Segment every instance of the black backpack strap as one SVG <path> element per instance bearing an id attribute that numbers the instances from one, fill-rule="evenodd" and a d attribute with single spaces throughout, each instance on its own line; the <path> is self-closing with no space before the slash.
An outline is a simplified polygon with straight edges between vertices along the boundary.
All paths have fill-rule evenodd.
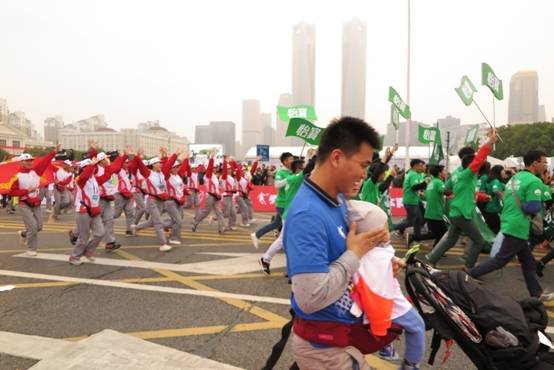
<path id="1" fill-rule="evenodd" d="M 294 320 L 295 314 L 293 309 L 291 307 L 290 312 L 292 319 L 284 325 L 281 330 L 281 337 L 279 341 L 273 346 L 271 354 L 267 360 L 265 365 L 261 370 L 272 370 L 275 366 L 281 356 L 283 351 L 290 336 Z M 294 369 L 295 363 L 291 369 Z M 298 369 L 298 367 L 295 368 Z"/>
<path id="2" fill-rule="evenodd" d="M 429 365 L 433 366 L 435 359 L 439 349 L 440 349 L 441 343 L 443 338 L 442 337 L 438 332 L 437 330 L 433 330 L 433 333 L 431 345 L 431 351 L 428 362 Z"/>

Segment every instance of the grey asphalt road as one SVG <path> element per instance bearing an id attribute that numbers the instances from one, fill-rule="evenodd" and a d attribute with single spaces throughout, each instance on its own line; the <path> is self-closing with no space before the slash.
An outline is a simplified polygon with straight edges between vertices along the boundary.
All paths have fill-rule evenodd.
<path id="1" fill-rule="evenodd" d="M 259 251 L 250 244 L 249 233 L 256 227 L 244 228 L 218 236 L 215 225 L 202 224 L 197 233 L 192 233 L 189 226 L 192 219 L 187 211 L 183 233 L 184 244 L 167 253 L 158 251 L 152 231 L 146 231 L 134 238 L 124 238 L 123 220 L 118 220 L 116 230 L 118 240 L 123 246 L 120 252 L 107 252 L 100 247 L 98 257 L 122 261 L 137 260 L 199 266 L 210 261 L 219 261 L 212 265 L 211 270 L 202 273 L 173 271 L 162 268 L 143 268 L 86 263 L 80 266 L 72 266 L 65 261 L 71 250 L 66 233 L 73 225 L 73 215 L 63 215 L 59 223 L 46 223 L 48 216 L 45 212 L 45 226 L 39 237 L 39 252 L 60 256 L 60 260 L 50 259 L 14 257 L 25 250 L 19 245 L 16 231 L 22 227 L 19 215 L 7 215 L 0 209 L 0 269 L 23 273 L 40 274 L 40 279 L 0 274 L 0 286 L 14 284 L 16 288 L 7 292 L 0 292 L 0 330 L 24 334 L 72 340 L 82 338 L 108 328 L 204 357 L 247 369 L 261 369 L 273 345 L 280 337 L 280 329 L 289 317 L 287 305 L 266 302 L 250 303 L 246 300 L 199 296 L 107 286 L 52 281 L 48 277 L 52 275 L 112 282 L 125 282 L 137 285 L 191 289 L 198 291 L 221 292 L 288 299 L 290 290 L 283 268 L 273 270 L 271 276 L 262 275 L 254 259 L 244 262 L 245 272 L 237 275 L 223 275 L 232 262 L 233 256 L 199 253 L 242 253 L 246 256 L 262 252 L 273 239 L 273 235 L 266 236 Z M 485 283 L 514 298 L 528 295 L 518 266 L 511 266 L 485 277 Z M 469 369 L 474 368 L 458 347 L 454 346 L 452 355 L 446 364 L 441 364 L 442 350 L 434 368 L 449 369 Z M 27 369 L 37 361 L 0 354 L 0 369 Z M 459 245 L 439 265 L 448 268 L 459 268 L 462 249 Z M 542 281 L 547 289 L 554 290 L 554 267 L 546 268 Z M 293 360 L 287 348 L 276 369 L 288 369 Z M 374 367 L 382 369 L 395 369 L 399 364 L 375 361 Z M 405 249 L 400 239 L 392 241 L 401 256 Z M 265 223 L 271 215 L 259 214 L 257 225 Z M 397 349 L 402 354 L 402 343 L 398 342 Z M 432 367 L 421 365 L 425 369 Z"/>

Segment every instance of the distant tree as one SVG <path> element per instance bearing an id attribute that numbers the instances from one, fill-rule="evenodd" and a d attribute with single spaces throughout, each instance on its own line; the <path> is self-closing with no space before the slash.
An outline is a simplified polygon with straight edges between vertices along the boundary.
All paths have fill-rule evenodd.
<path id="1" fill-rule="evenodd" d="M 2 149 L 0 149 L 0 162 L 7 160 L 9 158 L 10 154 L 6 151 Z"/>
<path id="2" fill-rule="evenodd" d="M 493 155 L 499 158 L 504 159 L 512 155 L 517 157 L 522 156 L 528 151 L 532 149 L 541 150 L 545 152 L 549 157 L 554 156 L 554 124 L 549 122 L 540 122 L 542 123 L 509 125 L 498 128 L 498 133 L 503 141 L 498 140 L 496 144 L 496 148 Z"/>

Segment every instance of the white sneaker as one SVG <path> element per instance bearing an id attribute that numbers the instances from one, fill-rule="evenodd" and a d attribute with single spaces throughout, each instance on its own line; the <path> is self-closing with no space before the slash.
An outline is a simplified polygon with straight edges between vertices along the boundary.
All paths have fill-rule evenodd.
<path id="1" fill-rule="evenodd" d="M 69 263 L 73 265 L 80 265 L 84 263 L 79 259 L 78 258 L 74 258 L 70 257 L 69 259 Z"/>
<path id="2" fill-rule="evenodd" d="M 257 219 L 253 218 L 248 221 L 251 223 L 256 222 L 256 220 Z"/>
<path id="3" fill-rule="evenodd" d="M 253 245 L 257 250 L 259 247 L 259 239 L 257 238 L 255 233 L 252 233 L 250 234 Z"/>
<path id="4" fill-rule="evenodd" d="M 176 245 L 180 245 L 182 244 L 181 241 L 177 240 L 169 239 L 169 244 Z"/>
<path id="5" fill-rule="evenodd" d="M 233 227 L 235 226 L 231 227 L 226 228 L 229 230 L 236 231 L 237 229 L 237 227 Z"/>
<path id="6" fill-rule="evenodd" d="M 28 250 L 27 252 L 26 250 L 26 255 L 29 256 L 33 257 L 37 256 L 37 252 L 36 251 Z"/>
<path id="7" fill-rule="evenodd" d="M 242 224 L 241 222 L 241 226 L 244 227 L 249 227 L 252 225 L 250 223 Z"/>
<path id="8" fill-rule="evenodd" d="M 131 224 L 130 227 L 131 230 L 130 230 L 133 236 L 136 236 L 137 235 L 137 231 L 138 225 L 134 224 Z"/>
<path id="9" fill-rule="evenodd" d="M 96 260 L 96 258 L 92 255 L 84 255 L 84 256 L 87 260 L 91 262 L 95 262 Z"/>
<path id="10" fill-rule="evenodd" d="M 543 293 L 545 294 L 541 294 L 541 296 L 539 298 L 541 302 L 548 302 L 554 300 L 554 293 Z"/>
<path id="11" fill-rule="evenodd" d="M 166 252 L 172 250 L 172 247 L 169 245 L 165 244 L 161 246 L 160 246 L 159 250 L 163 252 Z"/>

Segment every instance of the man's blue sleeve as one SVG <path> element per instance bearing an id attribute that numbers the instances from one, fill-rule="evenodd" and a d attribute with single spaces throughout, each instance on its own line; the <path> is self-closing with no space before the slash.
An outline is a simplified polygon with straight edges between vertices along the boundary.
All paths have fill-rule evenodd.
<path id="1" fill-rule="evenodd" d="M 287 260 L 287 265 L 290 277 L 303 273 L 327 273 L 329 270 L 328 245 L 328 240 L 326 230 L 321 218 L 316 215 L 313 211 L 304 210 L 288 215 L 284 229 L 284 243 Z"/>

